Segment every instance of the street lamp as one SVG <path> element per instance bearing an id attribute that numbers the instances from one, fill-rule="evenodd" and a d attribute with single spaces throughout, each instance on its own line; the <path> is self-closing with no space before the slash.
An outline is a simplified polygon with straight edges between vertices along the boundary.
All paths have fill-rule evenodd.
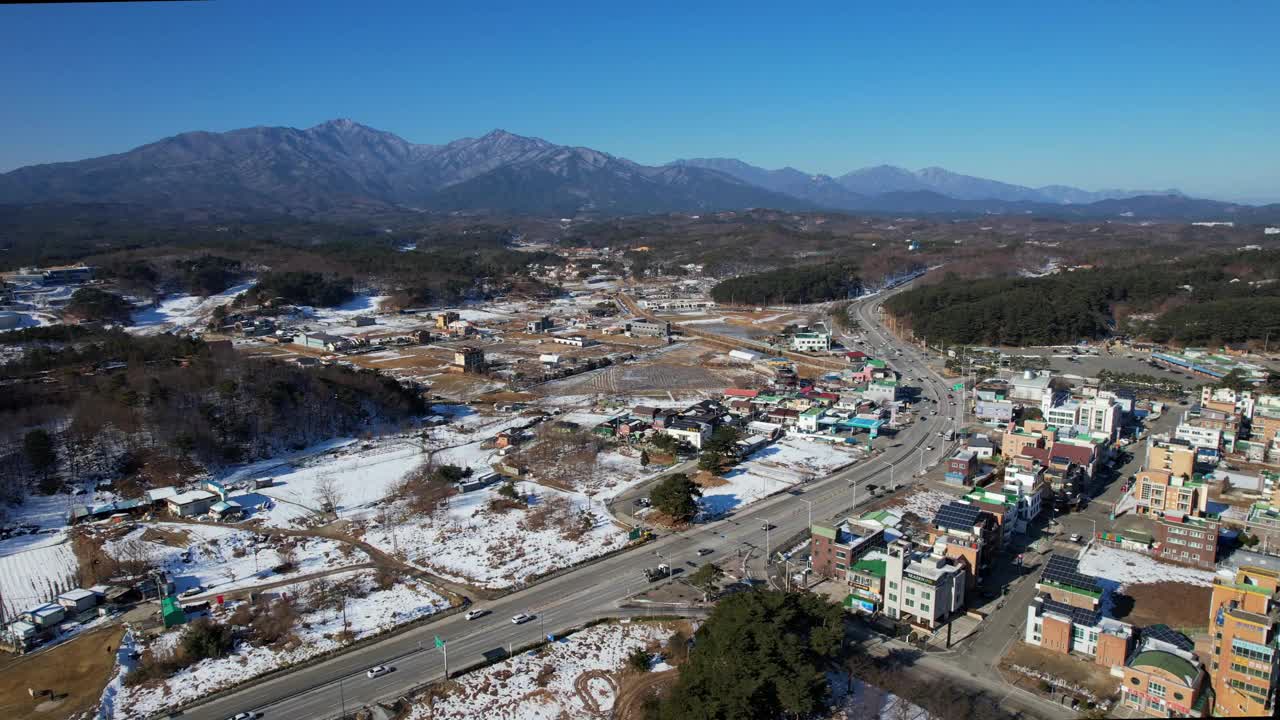
<path id="1" fill-rule="evenodd" d="M 796 498 L 803 502 L 807 505 L 808 517 L 808 526 L 812 529 L 812 515 L 813 503 L 803 498 Z"/>
<path id="2" fill-rule="evenodd" d="M 883 464 L 887 466 L 889 470 L 890 474 L 890 489 L 892 490 L 894 483 L 894 468 L 893 464 L 881 458 L 877 458 L 875 461 Z"/>

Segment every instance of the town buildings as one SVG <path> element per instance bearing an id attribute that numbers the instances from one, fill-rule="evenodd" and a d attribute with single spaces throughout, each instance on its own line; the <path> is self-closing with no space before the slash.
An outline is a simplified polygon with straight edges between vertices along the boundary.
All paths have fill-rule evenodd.
<path id="1" fill-rule="evenodd" d="M 1205 717 L 1208 713 L 1207 673 L 1194 651 L 1194 645 L 1191 640 L 1163 625 L 1156 625 L 1142 631 L 1139 644 L 1122 667 L 1121 706 L 1151 717 Z"/>
<path id="2" fill-rule="evenodd" d="M 831 334 L 822 332 L 800 332 L 792 335 L 790 341 L 790 349 L 794 351 L 811 352 L 822 352 L 829 351 L 831 346 Z"/>
<path id="3" fill-rule="evenodd" d="M 1132 626 L 1109 617 L 1103 611 L 1104 589 L 1097 577 L 1080 573 L 1076 559 L 1056 554 L 1049 557 L 1036 584 L 1036 595 L 1028 606 L 1024 637 L 1026 643 L 1057 652 L 1078 654 L 1093 657 L 1095 663 L 1107 667 L 1123 665 L 1135 635 Z"/>

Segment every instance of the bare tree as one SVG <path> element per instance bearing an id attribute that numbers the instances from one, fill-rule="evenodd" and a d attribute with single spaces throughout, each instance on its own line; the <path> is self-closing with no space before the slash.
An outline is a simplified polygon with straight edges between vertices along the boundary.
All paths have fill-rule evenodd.
<path id="1" fill-rule="evenodd" d="M 343 498 L 341 485 L 331 473 L 324 473 L 318 476 L 313 493 L 314 499 L 324 512 L 336 512 Z"/>

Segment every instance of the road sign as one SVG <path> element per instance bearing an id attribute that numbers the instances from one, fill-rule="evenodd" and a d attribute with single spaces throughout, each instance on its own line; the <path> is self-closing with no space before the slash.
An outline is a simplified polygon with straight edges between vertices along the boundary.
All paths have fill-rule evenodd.
<path id="1" fill-rule="evenodd" d="M 436 648 L 444 648 L 446 644 L 444 640 L 438 636 L 434 636 L 434 643 Z"/>
<path id="2" fill-rule="evenodd" d="M 952 386 L 952 391 L 964 391 L 964 383 L 957 383 Z"/>

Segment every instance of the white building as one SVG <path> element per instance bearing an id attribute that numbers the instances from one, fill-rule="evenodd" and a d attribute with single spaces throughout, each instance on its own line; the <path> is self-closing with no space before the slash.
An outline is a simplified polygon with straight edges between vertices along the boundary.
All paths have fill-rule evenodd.
<path id="1" fill-rule="evenodd" d="M 1016 401 L 1020 401 L 1025 405 L 1041 405 L 1046 395 L 1051 395 L 1050 384 L 1053 375 L 1047 371 L 1039 372 L 1032 370 L 1026 370 L 1020 375 L 1013 377 L 1009 382 L 1009 398 Z"/>
<path id="2" fill-rule="evenodd" d="M 885 576 L 884 610 L 892 619 L 900 619 L 930 628 L 936 627 L 956 612 L 963 609 L 966 573 L 963 565 L 957 560 L 936 554 L 914 551 L 910 543 L 899 540 L 888 545 Z"/>
<path id="3" fill-rule="evenodd" d="M 1183 423 L 1178 425 L 1175 431 L 1175 438 L 1183 441 L 1197 448 L 1218 450 L 1222 442 L 1222 430 L 1206 428 Z"/>
<path id="4" fill-rule="evenodd" d="M 831 344 L 831 335 L 827 333 L 817 332 L 807 332 L 803 333 L 796 333 L 791 338 L 791 349 L 794 351 L 829 351 Z"/>
<path id="5" fill-rule="evenodd" d="M 1109 397 L 1078 398 L 1069 396 L 1065 393 L 1046 393 L 1042 401 L 1041 410 L 1046 422 L 1062 428 L 1081 427 L 1091 432 L 1104 434 L 1114 441 L 1118 435 L 1122 414 L 1122 407 Z"/>

